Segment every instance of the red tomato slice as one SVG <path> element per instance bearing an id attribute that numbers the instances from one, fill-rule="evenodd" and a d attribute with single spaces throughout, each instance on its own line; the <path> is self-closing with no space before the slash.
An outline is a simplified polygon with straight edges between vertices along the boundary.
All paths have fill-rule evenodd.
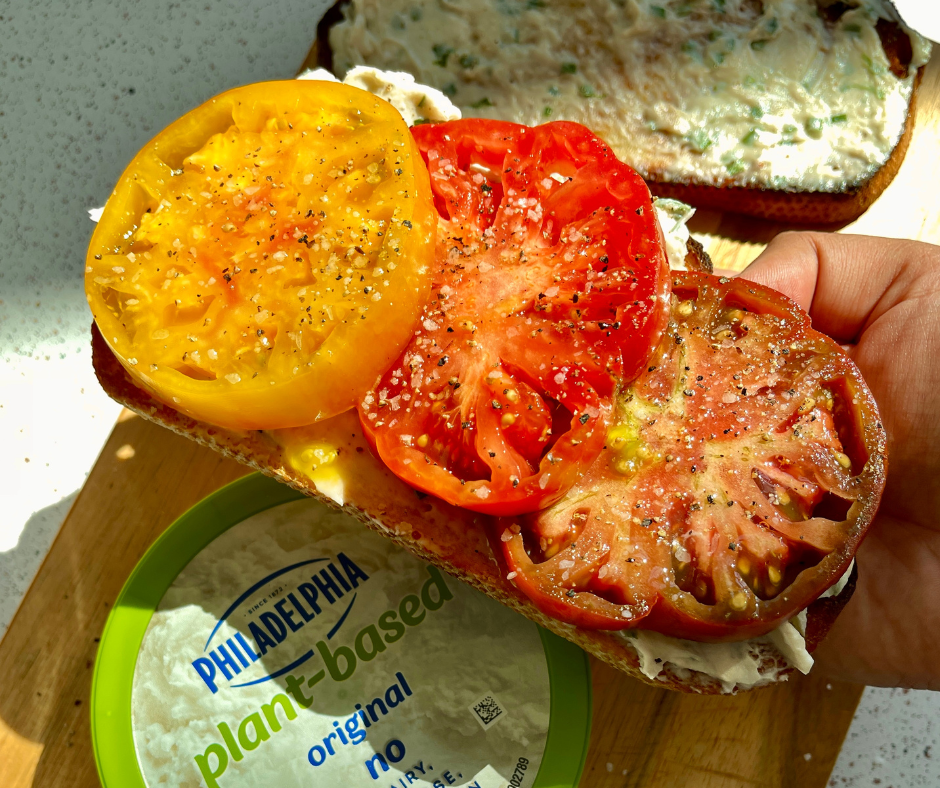
<path id="1" fill-rule="evenodd" d="M 808 317 L 784 296 L 749 282 L 685 272 L 673 280 L 671 324 L 643 374 L 621 393 L 603 453 L 564 499 L 542 513 L 497 523 L 500 543 L 514 581 L 545 613 L 583 627 L 610 629 L 640 627 L 695 640 L 740 640 L 766 633 L 807 606 L 845 572 L 878 506 L 886 472 L 885 435 L 874 401 L 854 364 L 835 342 L 813 330 Z"/>
<path id="2" fill-rule="evenodd" d="M 415 127 L 412 132 L 428 165 L 439 219 L 432 295 L 409 347 L 360 404 L 362 425 L 383 461 L 406 482 L 451 503 L 485 513 L 512 514 L 539 509 L 558 499 L 581 475 L 602 448 L 616 381 L 635 377 L 661 336 L 668 314 L 668 269 L 648 189 L 632 169 L 617 161 L 607 146 L 585 128 L 573 123 L 553 123 L 534 128 L 485 119 Z"/>

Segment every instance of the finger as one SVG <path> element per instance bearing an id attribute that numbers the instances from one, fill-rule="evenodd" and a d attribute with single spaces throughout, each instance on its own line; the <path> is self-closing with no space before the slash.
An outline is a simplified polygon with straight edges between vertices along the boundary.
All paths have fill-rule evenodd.
<path id="1" fill-rule="evenodd" d="M 907 521 L 879 516 L 857 554 L 858 578 L 855 593 L 823 642 L 813 655 L 820 671 L 841 679 L 875 685 L 940 689 L 940 671 L 936 658 L 940 643 L 940 534 L 936 529 L 923 529 Z"/>
<path id="2" fill-rule="evenodd" d="M 881 315 L 904 300 L 916 297 L 935 285 L 940 267 L 940 247 L 913 241 L 821 233 L 783 233 L 775 239 L 741 276 L 777 289 L 788 295 L 809 312 L 815 328 L 843 343 L 854 343 L 865 329 Z"/>
<path id="3" fill-rule="evenodd" d="M 776 236 L 759 256 L 740 274 L 741 277 L 769 287 L 788 296 L 808 312 L 812 302 L 817 280 L 818 266 L 818 257 L 817 248 L 809 233 L 788 232 Z"/>

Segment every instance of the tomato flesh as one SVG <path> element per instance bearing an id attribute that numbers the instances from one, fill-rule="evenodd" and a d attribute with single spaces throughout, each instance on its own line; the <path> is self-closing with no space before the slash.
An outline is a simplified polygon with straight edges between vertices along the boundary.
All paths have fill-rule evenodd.
<path id="1" fill-rule="evenodd" d="M 564 493 L 601 449 L 617 380 L 634 378 L 666 324 L 669 279 L 660 232 L 645 183 L 589 131 L 573 123 L 553 123 L 533 129 L 505 122 L 475 120 L 417 127 L 412 130 L 429 169 L 439 220 L 431 299 L 405 352 L 359 405 L 363 426 L 384 462 L 406 482 L 457 505 L 487 513 L 510 514 L 543 508 Z"/>
<path id="2" fill-rule="evenodd" d="M 885 479 L 885 437 L 873 400 L 853 363 L 834 342 L 811 328 L 808 317 L 783 296 L 748 282 L 685 272 L 674 278 L 671 323 L 644 373 L 621 393 L 603 451 L 583 478 L 553 507 L 521 519 L 500 520 L 497 539 L 516 583 L 547 613 L 580 626 L 607 629 L 639 627 L 694 640 L 744 639 L 766 633 L 810 604 L 845 571 L 876 510 Z"/>
<path id="3" fill-rule="evenodd" d="M 277 428 L 307 424 L 350 408 L 404 347 L 427 293 L 435 221 L 427 173 L 406 125 L 396 109 L 362 90 L 323 82 L 294 81 L 246 86 L 221 95 L 171 125 L 146 146 L 128 166 L 107 205 L 87 253 L 86 291 L 102 335 L 138 384 L 184 413 L 219 425 L 247 429 Z"/>

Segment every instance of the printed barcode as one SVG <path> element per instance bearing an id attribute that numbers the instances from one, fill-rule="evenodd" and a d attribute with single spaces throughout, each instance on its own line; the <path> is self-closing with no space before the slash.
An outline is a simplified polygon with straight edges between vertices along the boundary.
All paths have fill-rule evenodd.
<path id="1" fill-rule="evenodd" d="M 471 705 L 470 710 L 483 728 L 487 729 L 500 720 L 504 715 L 504 710 L 496 699 L 492 694 L 487 694 Z"/>

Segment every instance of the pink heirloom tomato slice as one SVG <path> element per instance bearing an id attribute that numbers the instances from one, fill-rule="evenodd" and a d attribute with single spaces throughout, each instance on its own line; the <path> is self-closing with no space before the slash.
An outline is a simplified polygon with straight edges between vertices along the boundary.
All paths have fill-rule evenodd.
<path id="1" fill-rule="evenodd" d="M 607 629 L 642 628 L 697 641 L 741 640 L 764 634 L 799 613 L 845 573 L 876 512 L 886 477 L 886 438 L 874 400 L 855 365 L 834 341 L 812 329 L 808 316 L 781 294 L 741 279 L 729 280 L 691 272 L 674 276 L 670 325 L 643 373 L 620 393 L 603 449 L 588 472 L 552 507 L 523 517 L 501 519 L 495 540 L 517 584 L 546 614 L 581 627 Z"/>

